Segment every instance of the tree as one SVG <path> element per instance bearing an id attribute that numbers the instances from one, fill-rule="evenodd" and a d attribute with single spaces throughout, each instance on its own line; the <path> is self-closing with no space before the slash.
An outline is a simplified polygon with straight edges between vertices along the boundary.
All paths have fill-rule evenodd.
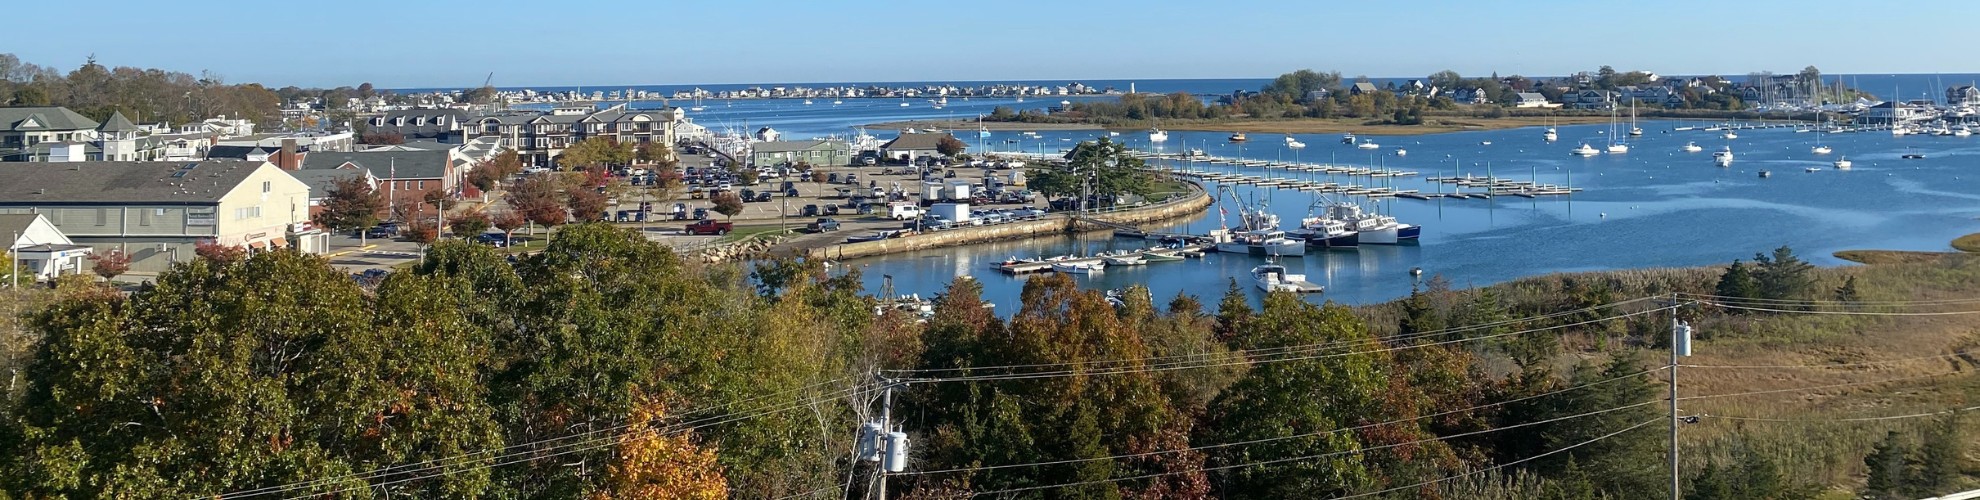
<path id="1" fill-rule="evenodd" d="M 512 210 L 521 214 L 526 220 L 547 226 L 563 225 L 568 220 L 564 200 L 560 199 L 556 180 L 552 176 L 538 175 L 520 181 L 511 187 L 504 199 Z"/>
<path id="2" fill-rule="evenodd" d="M 1927 426 L 1916 457 L 1908 461 L 1915 465 L 1908 471 L 1906 483 L 1906 496 L 1914 498 L 1947 493 L 1959 484 L 1965 459 L 1965 441 L 1960 428 L 1959 413 L 1950 413 L 1944 418 Z"/>
<path id="3" fill-rule="evenodd" d="M 437 217 L 419 217 L 409 220 L 401 233 L 402 237 L 423 247 L 431 244 L 439 238 L 440 229 Z"/>
<path id="4" fill-rule="evenodd" d="M 501 181 L 514 176 L 524 169 L 518 153 L 513 149 L 504 149 L 501 153 L 489 158 L 477 162 L 468 175 L 466 181 L 485 192 L 495 190 L 499 185 Z"/>
<path id="5" fill-rule="evenodd" d="M 111 280 L 129 270 L 130 266 L 130 256 L 120 249 L 110 249 L 100 253 L 93 254 L 88 258 L 92 263 L 92 271 L 106 280 Z"/>
<path id="6" fill-rule="evenodd" d="M 506 210 L 492 215 L 490 222 L 495 228 L 503 232 L 505 245 L 511 244 L 512 234 L 514 230 L 524 227 L 528 221 L 521 212 L 514 210 Z"/>
<path id="7" fill-rule="evenodd" d="M 1430 74 L 1427 78 L 1428 84 L 1444 91 L 1452 91 L 1458 88 L 1466 80 L 1458 73 L 1451 70 L 1444 70 Z"/>
<path id="8" fill-rule="evenodd" d="M 375 88 L 371 82 L 362 82 L 356 89 L 357 97 L 362 98 L 369 98 L 376 95 Z"/>
<path id="9" fill-rule="evenodd" d="M 967 146 L 964 142 L 951 135 L 945 135 L 937 141 L 936 151 L 946 157 L 954 157 L 964 152 Z"/>
<path id="10" fill-rule="evenodd" d="M 1760 297 L 1772 299 L 1806 299 L 1814 293 L 1814 279 L 1811 275 L 1814 266 L 1798 258 L 1789 247 L 1783 246 L 1774 250 L 1771 255 L 1763 254 L 1755 254 L 1756 268 L 1754 272 L 1754 280 Z"/>
<path id="11" fill-rule="evenodd" d="M 375 226 L 379 221 L 379 214 L 385 210 L 385 201 L 373 188 L 370 180 L 360 174 L 334 180 L 331 187 L 327 192 L 321 210 L 311 219 L 317 224 L 335 231 L 362 230 Z"/>
<path id="12" fill-rule="evenodd" d="M 716 500 L 728 497 L 728 484 L 714 450 L 700 448 L 694 442 L 693 433 L 676 433 L 659 424 L 666 416 L 663 406 L 655 400 L 640 403 L 629 417 L 631 424 L 621 433 L 601 490 L 591 496 L 593 500 L 633 499 L 662 500 Z"/>
<path id="13" fill-rule="evenodd" d="M 1867 498 L 1882 500 L 1887 499 L 1904 498 L 1899 489 L 1904 486 L 1908 475 L 1906 462 L 1911 454 L 1911 444 L 1896 430 L 1888 432 L 1882 441 L 1875 445 L 1872 452 L 1863 459 L 1868 478 L 1863 492 Z"/>
<path id="14" fill-rule="evenodd" d="M 1732 298 L 1759 298 L 1759 289 L 1749 268 L 1739 260 L 1735 260 L 1721 276 L 1715 288 L 1715 295 Z"/>
<path id="15" fill-rule="evenodd" d="M 1855 276 L 1852 275 L 1847 277 L 1842 285 L 1837 288 L 1834 292 L 1834 300 L 1847 304 L 1856 302 L 1862 299 L 1856 284 Z"/>
<path id="16" fill-rule="evenodd" d="M 579 142 L 566 149 L 556 158 L 557 164 L 566 169 L 587 169 L 626 165 L 631 163 L 636 155 L 632 145 L 628 143 L 621 143 L 611 137 L 593 137 Z"/>
<path id="17" fill-rule="evenodd" d="M 359 143 L 370 145 L 401 145 L 405 143 L 405 138 L 403 134 L 398 133 L 376 132 L 362 134 L 359 138 Z"/>
<path id="18" fill-rule="evenodd" d="M 209 240 L 203 240 L 195 243 L 195 255 L 199 258 L 221 264 L 226 264 L 240 261 L 247 257 L 247 252 L 244 247 L 237 245 L 225 245 Z"/>
<path id="19" fill-rule="evenodd" d="M 742 212 L 744 208 L 744 204 L 736 194 L 729 192 L 722 192 L 713 196 L 711 200 L 713 204 L 713 210 L 727 217 L 732 217 Z"/>
<path id="20" fill-rule="evenodd" d="M 659 142 L 647 142 L 638 144 L 635 154 L 635 160 L 642 163 L 659 165 L 670 168 L 678 163 L 674 158 L 671 148 L 666 144 Z"/>
<path id="21" fill-rule="evenodd" d="M 567 205 L 570 209 L 573 216 L 582 221 L 590 221 L 597 220 L 603 216 L 608 204 L 608 199 L 602 187 L 579 187 L 568 190 L 567 199 Z"/>
<path id="22" fill-rule="evenodd" d="M 491 225 L 493 221 L 485 212 L 477 208 L 465 211 L 455 215 L 448 220 L 448 225 L 457 237 L 475 237 L 485 232 Z"/>

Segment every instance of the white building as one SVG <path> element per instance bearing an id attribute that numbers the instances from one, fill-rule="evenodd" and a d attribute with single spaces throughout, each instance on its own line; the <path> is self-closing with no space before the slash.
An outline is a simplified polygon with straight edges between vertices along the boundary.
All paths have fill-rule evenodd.
<path id="1" fill-rule="evenodd" d="M 90 247 L 76 244 L 40 214 L 0 214 L 0 234 L 8 238 L 7 263 L 31 271 L 34 281 L 44 281 L 63 275 L 85 273 L 89 266 L 84 262 L 91 253 Z"/>

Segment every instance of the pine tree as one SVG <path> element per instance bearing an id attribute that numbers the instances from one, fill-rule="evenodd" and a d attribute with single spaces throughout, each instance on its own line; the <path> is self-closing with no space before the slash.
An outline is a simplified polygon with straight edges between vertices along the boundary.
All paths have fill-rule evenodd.
<path id="1" fill-rule="evenodd" d="M 1911 449 L 1910 445 L 1898 431 L 1890 431 L 1883 440 L 1874 447 L 1872 452 L 1863 459 L 1868 476 L 1864 492 L 1866 497 L 1875 499 L 1898 498 L 1898 489 L 1906 480 L 1906 461 Z"/>
<path id="2" fill-rule="evenodd" d="M 1236 349 L 1248 348 L 1249 340 L 1238 338 L 1238 333 L 1243 327 L 1247 320 L 1253 316 L 1253 312 L 1244 293 L 1232 278 L 1219 304 L 1214 329 L 1216 337 Z"/>
<path id="3" fill-rule="evenodd" d="M 1759 297 L 1771 299 L 1805 299 L 1814 291 L 1814 281 L 1811 275 L 1814 266 L 1798 258 L 1789 247 L 1783 246 L 1774 250 L 1771 255 L 1763 254 L 1756 254 L 1755 259 L 1758 269 L 1753 272 Z"/>
<path id="4" fill-rule="evenodd" d="M 1758 288 L 1751 270 L 1739 260 L 1735 260 L 1722 275 L 1715 289 L 1715 294 L 1723 297 L 1742 298 L 1756 298 L 1758 294 Z"/>
<path id="5" fill-rule="evenodd" d="M 1963 443 L 1956 413 L 1934 424 L 1927 430 L 1914 460 L 1915 466 L 1909 471 L 1906 486 L 1907 496 L 1920 497 L 1942 494 L 1955 485 L 1961 476 L 1961 462 L 1964 456 Z"/>
<path id="6" fill-rule="evenodd" d="M 1846 304 L 1858 301 L 1861 297 L 1856 285 L 1856 281 L 1855 276 L 1850 276 L 1845 279 L 1843 284 L 1834 291 L 1835 300 Z"/>

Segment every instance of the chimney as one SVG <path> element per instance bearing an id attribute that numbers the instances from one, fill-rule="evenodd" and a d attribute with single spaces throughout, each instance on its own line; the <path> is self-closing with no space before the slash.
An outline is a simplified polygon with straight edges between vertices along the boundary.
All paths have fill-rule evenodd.
<path id="1" fill-rule="evenodd" d="M 297 171 L 301 168 L 298 154 L 296 140 L 292 138 L 283 138 L 281 149 L 278 154 L 276 163 L 279 168 L 290 171 Z"/>

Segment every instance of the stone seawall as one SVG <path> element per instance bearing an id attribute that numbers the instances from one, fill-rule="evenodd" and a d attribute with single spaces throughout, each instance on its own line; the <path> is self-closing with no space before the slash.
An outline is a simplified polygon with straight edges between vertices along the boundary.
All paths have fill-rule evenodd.
<path id="1" fill-rule="evenodd" d="M 933 232 L 898 238 L 854 243 L 843 243 L 814 248 L 806 252 L 806 258 L 839 260 L 970 244 L 1033 238 L 1086 230 L 1112 230 L 1099 224 L 1078 222 L 1066 215 L 1053 215 L 1044 219 L 989 226 L 977 226 Z M 1212 203 L 1212 198 L 1199 186 L 1192 183 L 1192 193 L 1184 198 L 1154 205 L 1090 216 L 1090 218 L 1116 224 L 1143 224 L 1191 216 L 1200 213 Z"/>

